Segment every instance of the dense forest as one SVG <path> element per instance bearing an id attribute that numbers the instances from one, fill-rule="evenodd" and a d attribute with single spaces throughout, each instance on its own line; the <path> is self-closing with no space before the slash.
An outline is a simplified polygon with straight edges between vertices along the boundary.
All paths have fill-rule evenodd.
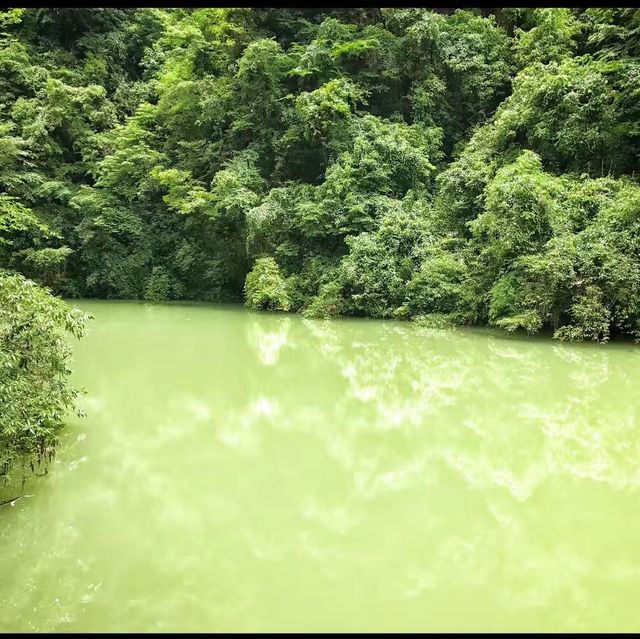
<path id="1" fill-rule="evenodd" d="M 349 315 L 416 320 L 429 325 L 486 324 L 508 330 L 549 331 L 555 338 L 606 341 L 615 334 L 640 339 L 640 189 L 636 175 L 640 145 L 640 10 L 631 9 L 230 9 L 16 9 L 0 12 L 0 447 L 0 467 L 22 450 L 36 450 L 45 457 L 73 393 L 67 389 L 66 331 L 81 335 L 84 319 L 53 296 L 170 300 L 243 301 L 250 308 L 300 312 L 309 317 Z M 28 435 L 15 435 L 26 422 Z"/>

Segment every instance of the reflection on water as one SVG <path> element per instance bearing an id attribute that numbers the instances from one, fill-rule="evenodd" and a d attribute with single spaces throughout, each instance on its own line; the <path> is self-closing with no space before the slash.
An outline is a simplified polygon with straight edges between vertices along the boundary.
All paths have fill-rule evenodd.
<path id="1" fill-rule="evenodd" d="M 82 406 L 88 417 L 72 421 L 50 475 L 27 483 L 25 498 L 0 510 L 0 630 L 263 630 L 640 630 L 636 601 L 640 590 L 640 440 L 638 429 L 640 350 L 626 344 L 566 345 L 543 339 L 508 338 L 485 330 L 436 331 L 401 323 L 351 320 L 324 322 L 271 314 L 253 314 L 231 307 L 86 302 L 80 305 L 97 317 L 87 338 L 76 349 L 76 381 L 88 390 Z"/>

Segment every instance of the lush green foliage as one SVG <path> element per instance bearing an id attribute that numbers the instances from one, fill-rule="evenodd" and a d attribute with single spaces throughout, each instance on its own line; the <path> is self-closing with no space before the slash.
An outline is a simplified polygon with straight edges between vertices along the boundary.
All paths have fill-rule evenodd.
<path id="1" fill-rule="evenodd" d="M 66 304 L 23 276 L 0 272 L 0 475 L 5 475 L 16 461 L 35 463 L 48 460 L 54 451 L 58 434 L 68 410 L 73 406 L 77 391 L 70 387 L 67 379 L 70 373 L 68 362 L 70 346 L 66 338 L 67 331 L 77 337 L 82 335 L 85 317 L 76 310 L 71 310 Z"/>
<path id="2" fill-rule="evenodd" d="M 617 333 L 640 338 L 640 188 L 637 177 L 640 142 L 640 12 L 633 9 L 562 9 L 444 10 L 416 9 L 214 9 L 16 9 L 0 13 L 0 238 L 0 266 L 19 271 L 63 295 L 113 298 L 242 300 L 250 307 L 289 310 L 322 317 L 346 314 L 419 319 L 424 323 L 487 323 L 509 330 L 553 330 L 556 338 L 605 340 Z"/>
<path id="3" fill-rule="evenodd" d="M 285 281 L 275 260 L 269 256 L 257 259 L 254 266 L 247 276 L 245 286 L 246 306 L 253 309 L 288 310 L 290 305 Z"/>

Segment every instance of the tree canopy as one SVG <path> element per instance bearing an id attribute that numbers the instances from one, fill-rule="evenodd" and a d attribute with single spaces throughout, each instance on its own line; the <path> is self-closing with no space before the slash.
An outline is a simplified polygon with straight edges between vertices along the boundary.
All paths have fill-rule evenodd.
<path id="1" fill-rule="evenodd" d="M 245 301 L 252 308 L 278 309 L 325 317 L 341 314 L 491 325 L 507 330 L 551 330 L 556 338 L 606 340 L 617 334 L 640 338 L 640 189 L 637 178 L 640 143 L 640 11 L 633 9 L 243 9 L 203 8 L 199 9 L 11 9 L 0 14 L 0 268 L 19 272 L 62 296 L 167 300 Z"/>

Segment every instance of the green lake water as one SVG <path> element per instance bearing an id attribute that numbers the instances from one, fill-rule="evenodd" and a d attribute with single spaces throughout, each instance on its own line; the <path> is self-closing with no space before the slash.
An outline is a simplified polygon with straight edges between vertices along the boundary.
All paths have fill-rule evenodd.
<path id="1" fill-rule="evenodd" d="M 308 321 L 296 316 L 249 313 L 236 306 L 172 305 L 81 301 L 78 305 L 95 316 L 85 339 L 74 346 L 74 380 L 88 391 L 80 403 L 87 416 L 71 418 L 48 476 L 28 479 L 21 499 L 0 509 L 0 631 L 113 631 L 289 631 L 640 630 L 640 348 L 629 344 L 559 344 L 547 338 L 523 339 L 485 330 L 428 331 L 406 323 L 364 320 Z"/>

